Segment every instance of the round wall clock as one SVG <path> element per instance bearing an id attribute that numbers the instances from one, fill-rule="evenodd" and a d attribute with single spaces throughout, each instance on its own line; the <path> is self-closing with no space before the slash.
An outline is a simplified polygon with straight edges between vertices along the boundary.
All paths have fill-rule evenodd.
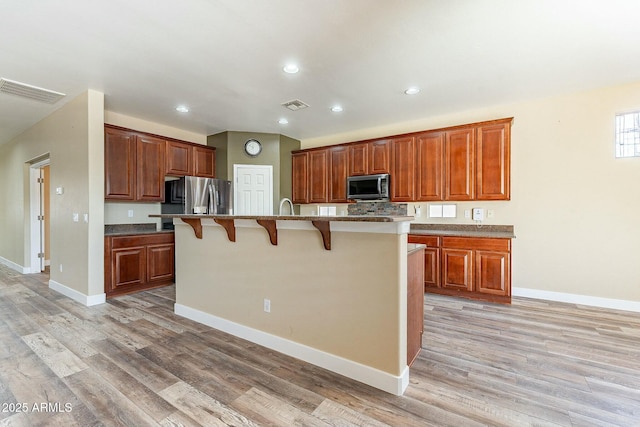
<path id="1" fill-rule="evenodd" d="M 257 156 L 261 153 L 262 149 L 262 145 L 261 144 L 258 140 L 254 139 L 250 139 L 246 141 L 244 146 L 244 150 L 246 154 L 252 157 L 256 157 Z"/>

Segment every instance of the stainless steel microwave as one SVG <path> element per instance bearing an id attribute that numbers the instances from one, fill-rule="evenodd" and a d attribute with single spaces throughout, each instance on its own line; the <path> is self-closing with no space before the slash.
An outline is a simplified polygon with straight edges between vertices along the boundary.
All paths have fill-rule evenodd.
<path id="1" fill-rule="evenodd" d="M 389 174 L 377 174 L 375 175 L 353 176 L 347 178 L 347 198 L 354 200 L 389 200 Z"/>

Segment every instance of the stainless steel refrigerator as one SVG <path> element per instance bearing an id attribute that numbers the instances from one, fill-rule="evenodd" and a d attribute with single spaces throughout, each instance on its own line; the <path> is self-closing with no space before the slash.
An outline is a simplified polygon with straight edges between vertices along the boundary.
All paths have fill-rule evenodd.
<path id="1" fill-rule="evenodd" d="M 185 185 L 184 192 L 184 214 L 207 214 L 211 215 L 226 214 L 232 214 L 233 204 L 232 182 L 226 180 L 210 178 L 194 177 L 188 176 L 184 178 Z"/>

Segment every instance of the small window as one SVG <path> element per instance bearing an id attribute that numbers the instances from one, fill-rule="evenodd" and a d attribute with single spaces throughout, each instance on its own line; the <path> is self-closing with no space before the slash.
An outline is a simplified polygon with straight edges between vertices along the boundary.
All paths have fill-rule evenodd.
<path id="1" fill-rule="evenodd" d="M 624 157 L 640 157 L 640 111 L 625 113 L 616 115 L 616 133 L 615 137 L 616 155 L 617 158 Z"/>

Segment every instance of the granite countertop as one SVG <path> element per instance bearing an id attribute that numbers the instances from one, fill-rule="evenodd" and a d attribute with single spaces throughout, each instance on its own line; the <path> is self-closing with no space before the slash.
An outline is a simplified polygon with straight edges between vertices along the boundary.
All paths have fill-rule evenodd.
<path id="1" fill-rule="evenodd" d="M 196 215 L 174 214 L 153 214 L 149 217 L 174 218 L 192 218 L 230 220 L 235 219 L 266 220 L 275 220 L 280 221 L 284 220 L 297 221 L 330 221 L 353 222 L 394 222 L 413 221 L 415 217 L 405 216 L 378 216 L 356 215 L 326 216 L 314 216 L 286 215 L 280 216 L 276 215 L 270 216 L 242 215 Z"/>
<path id="2" fill-rule="evenodd" d="M 514 229 L 513 225 L 483 225 L 479 226 L 471 224 L 416 224 L 411 224 L 409 234 L 420 235 L 433 235 L 459 237 L 478 237 L 501 238 L 515 238 Z"/>
<path id="3" fill-rule="evenodd" d="M 143 224 L 105 224 L 105 236 L 126 235 L 154 234 L 159 233 L 173 233 L 173 230 L 157 230 L 157 227 L 155 223 L 145 223 Z"/>

